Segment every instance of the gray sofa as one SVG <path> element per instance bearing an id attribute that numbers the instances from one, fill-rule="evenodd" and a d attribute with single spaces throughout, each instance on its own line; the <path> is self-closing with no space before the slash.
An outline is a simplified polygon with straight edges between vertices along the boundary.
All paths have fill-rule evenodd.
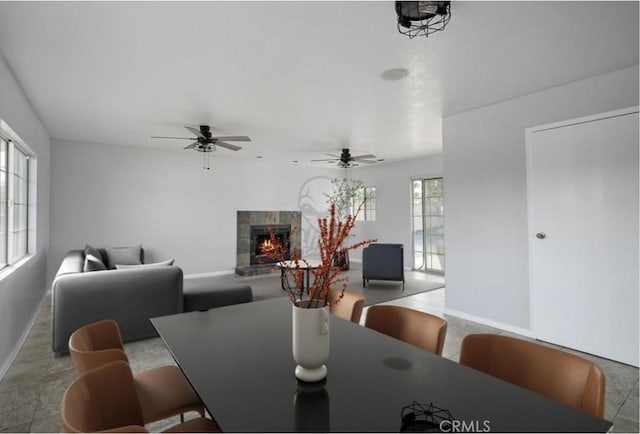
<path id="1" fill-rule="evenodd" d="M 183 272 L 178 266 L 164 266 L 121 269 L 109 269 L 98 271 L 86 271 L 85 250 L 72 250 L 65 256 L 52 284 L 52 347 L 54 352 L 59 354 L 68 353 L 68 339 L 73 332 L 80 327 L 89 323 L 108 318 L 116 320 L 119 325 L 124 342 L 152 337 L 157 335 L 149 319 L 154 317 L 179 313 L 183 311 Z M 106 265 L 108 258 L 105 249 L 96 249 Z M 144 251 L 140 247 L 140 263 L 144 261 Z"/>
<path id="2" fill-rule="evenodd" d="M 379 280 L 402 281 L 402 288 L 404 291 L 404 269 L 403 260 L 404 256 L 403 251 L 403 244 L 372 243 L 364 248 L 362 254 L 362 269 L 363 287 L 366 287 L 366 283 L 370 280 Z"/>

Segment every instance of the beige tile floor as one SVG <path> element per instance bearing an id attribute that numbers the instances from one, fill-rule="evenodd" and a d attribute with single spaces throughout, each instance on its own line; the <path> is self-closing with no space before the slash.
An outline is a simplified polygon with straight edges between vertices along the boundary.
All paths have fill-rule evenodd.
<path id="1" fill-rule="evenodd" d="M 60 432 L 59 409 L 64 391 L 75 375 L 68 356 L 54 357 L 50 348 L 50 304 L 48 296 L 43 302 L 37 319 L 28 337 L 9 370 L 0 383 L 0 432 Z M 607 379 L 606 419 L 614 421 L 614 432 L 638 432 L 638 369 L 633 367 L 588 355 L 582 355 L 597 362 L 604 371 Z M 140 371 L 157 365 L 174 363 L 159 338 L 125 344 L 134 371 Z M 506 333 L 483 325 L 448 316 L 448 328 L 443 355 L 457 362 L 461 340 L 466 334 L 483 332 Z M 405 306 L 443 316 L 445 291 L 441 289 L 407 297 L 384 303 Z M 146 426 L 152 431 L 158 431 L 178 420 L 174 419 Z"/>

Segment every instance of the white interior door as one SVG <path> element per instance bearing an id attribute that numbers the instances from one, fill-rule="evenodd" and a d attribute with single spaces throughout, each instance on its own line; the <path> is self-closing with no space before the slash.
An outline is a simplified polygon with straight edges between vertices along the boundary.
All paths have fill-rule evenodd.
<path id="1" fill-rule="evenodd" d="M 639 243 L 638 112 L 637 108 L 527 130 L 527 180 L 529 213 L 530 277 L 533 306 L 533 325 L 538 339 L 630 364 L 638 367 L 639 349 Z"/>

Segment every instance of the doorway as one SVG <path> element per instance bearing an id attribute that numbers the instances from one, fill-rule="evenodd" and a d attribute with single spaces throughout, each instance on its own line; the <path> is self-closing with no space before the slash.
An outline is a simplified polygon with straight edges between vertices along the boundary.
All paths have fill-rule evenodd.
<path id="1" fill-rule="evenodd" d="M 444 218 L 443 177 L 412 179 L 412 230 L 413 270 L 444 275 L 445 265 Z"/>

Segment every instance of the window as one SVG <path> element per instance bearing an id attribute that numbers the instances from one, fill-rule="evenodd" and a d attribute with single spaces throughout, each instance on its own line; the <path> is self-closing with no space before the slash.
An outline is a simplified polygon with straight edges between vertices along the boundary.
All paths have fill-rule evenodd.
<path id="1" fill-rule="evenodd" d="M 444 228 L 444 213 L 443 178 L 432 178 L 430 179 L 420 179 L 412 180 L 413 236 L 413 269 L 443 275 L 445 263 Z"/>
<path id="2" fill-rule="evenodd" d="M 357 216 L 357 220 L 362 221 L 376 221 L 376 191 L 375 187 L 362 187 L 357 190 L 354 196 L 353 203 L 353 208 L 352 215 L 357 211 L 357 207 L 363 204 Z"/>
<path id="3" fill-rule="evenodd" d="M 29 149 L 5 123 L 0 120 L 0 269 L 15 263 L 35 250 L 35 206 L 34 155 Z"/>
<path id="4" fill-rule="evenodd" d="M 7 231 L 7 210 L 8 206 L 7 189 L 7 175 L 8 169 L 7 165 L 8 143 L 0 136 L 0 268 L 4 268 L 7 264 L 7 238 L 8 240 Z"/>
<path id="5" fill-rule="evenodd" d="M 28 155 L 16 147 L 13 147 L 13 170 L 11 175 L 13 179 L 13 196 L 12 200 L 13 212 L 12 239 L 13 248 L 12 257 L 18 259 L 26 256 L 28 249 L 28 239 L 27 239 L 28 225 Z"/>

